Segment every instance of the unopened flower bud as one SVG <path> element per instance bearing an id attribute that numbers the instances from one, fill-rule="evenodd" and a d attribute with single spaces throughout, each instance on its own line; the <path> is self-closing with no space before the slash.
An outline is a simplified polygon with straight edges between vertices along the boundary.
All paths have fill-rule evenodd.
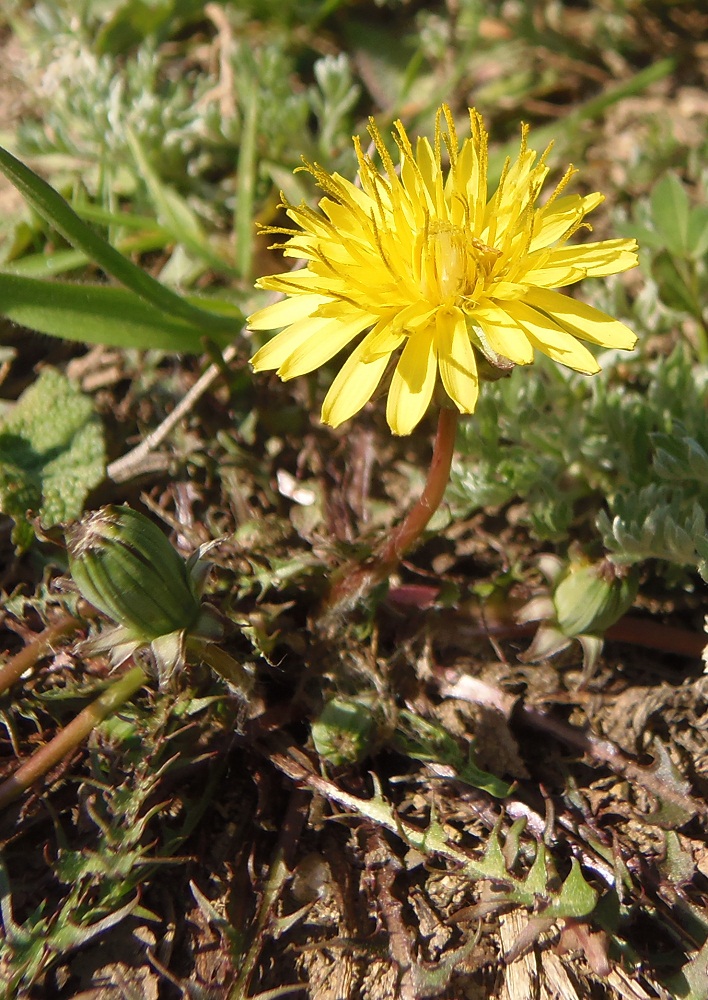
<path id="1" fill-rule="evenodd" d="M 312 725 L 312 738 L 318 754 L 336 767 L 361 760 L 368 752 L 374 720 L 370 706 L 364 704 L 360 701 L 334 697 L 324 708 L 319 717 Z"/>
<path id="2" fill-rule="evenodd" d="M 605 561 L 597 564 L 586 563 L 571 565 L 567 573 L 561 580 L 555 590 L 553 597 L 557 625 L 562 633 L 569 637 L 584 635 L 601 635 L 625 613 L 634 601 L 637 591 L 637 575 L 616 568 L 612 563 Z"/>
<path id="3" fill-rule="evenodd" d="M 145 516 L 127 506 L 108 506 L 87 516 L 66 532 L 71 575 L 85 599 L 126 630 L 134 639 L 149 643 L 164 635 L 190 629 L 200 615 L 200 604 L 184 561 L 157 526 Z"/>
<path id="4" fill-rule="evenodd" d="M 582 560 L 572 561 L 565 566 L 556 556 L 546 555 L 540 561 L 541 568 L 548 581 L 550 591 L 532 598 L 516 616 L 520 622 L 541 621 L 540 626 L 529 649 L 520 658 L 525 662 L 539 662 L 564 650 L 576 639 L 580 642 L 583 652 L 583 676 L 586 680 L 592 675 L 601 654 L 604 632 L 628 610 L 637 594 L 638 580 L 636 573 L 615 565 L 608 559 L 595 564 Z"/>

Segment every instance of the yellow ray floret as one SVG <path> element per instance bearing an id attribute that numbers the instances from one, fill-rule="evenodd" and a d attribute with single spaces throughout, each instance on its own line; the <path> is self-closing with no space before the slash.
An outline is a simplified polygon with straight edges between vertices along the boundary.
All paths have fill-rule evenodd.
<path id="1" fill-rule="evenodd" d="M 637 337 L 618 320 L 555 290 L 589 276 L 600 277 L 622 272 L 638 264 L 636 240 L 620 239 L 581 244 L 568 243 L 603 198 L 598 192 L 583 196 L 564 193 L 574 171 L 570 167 L 550 197 L 538 205 L 548 166 L 527 144 L 527 127 L 522 127 L 521 147 L 515 162 L 507 161 L 496 190 L 489 194 L 487 180 L 487 135 L 480 114 L 470 108 L 470 137 L 459 141 L 450 109 L 443 105 L 436 114 L 434 143 L 420 138 L 414 149 L 401 122 L 396 122 L 394 136 L 400 162 L 397 169 L 372 119 L 368 128 L 381 165 L 379 169 L 354 138 L 358 162 L 358 185 L 309 163 L 305 165 L 324 192 L 317 211 L 305 206 L 284 205 L 297 229 L 272 229 L 288 238 L 277 246 L 285 255 L 307 261 L 304 268 L 259 279 L 257 287 L 284 295 L 283 299 L 256 312 L 248 321 L 251 330 L 281 330 L 250 360 L 256 371 L 274 370 L 285 380 L 311 372 L 348 347 L 348 355 L 325 397 L 321 419 L 335 427 L 358 412 L 371 398 L 391 368 L 386 413 L 394 434 L 409 434 L 425 415 L 437 387 L 461 413 L 473 413 L 479 393 L 478 357 L 504 368 L 532 363 L 536 350 L 582 373 L 593 374 L 600 369 L 595 357 L 581 341 L 608 348 L 632 349 Z"/>

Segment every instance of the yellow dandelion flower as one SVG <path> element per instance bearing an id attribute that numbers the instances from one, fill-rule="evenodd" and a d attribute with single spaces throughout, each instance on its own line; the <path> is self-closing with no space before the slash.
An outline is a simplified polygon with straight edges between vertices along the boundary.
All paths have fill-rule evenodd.
<path id="1" fill-rule="evenodd" d="M 308 263 L 303 269 L 261 278 L 256 286 L 285 294 L 285 298 L 256 312 L 247 320 L 252 330 L 284 329 L 257 352 L 251 362 L 256 371 L 275 369 L 286 380 L 314 371 L 350 344 L 354 346 L 325 396 L 321 419 L 335 427 L 359 411 L 375 392 L 395 354 L 396 362 L 388 388 L 387 419 L 394 434 L 409 434 L 424 416 L 438 383 L 460 413 L 473 413 L 479 393 L 479 357 L 504 370 L 533 362 L 535 348 L 560 363 L 587 375 L 600 371 L 596 359 L 581 341 L 611 348 L 632 349 L 637 338 L 626 326 L 594 308 L 554 290 L 589 276 L 607 276 L 637 265 L 636 240 L 623 239 L 568 245 L 588 214 L 603 201 L 603 194 L 574 195 L 562 194 L 575 171 L 571 166 L 544 205 L 536 205 L 549 169 L 545 162 L 550 146 L 540 158 L 527 145 L 527 126 L 522 126 L 521 148 L 514 163 L 507 160 L 496 191 L 488 196 L 487 169 L 488 138 L 479 112 L 469 109 L 471 136 L 460 145 L 450 109 L 444 105 L 437 111 L 434 146 L 425 138 L 418 139 L 415 152 L 400 120 L 392 133 L 400 155 L 400 170 L 395 166 L 372 119 L 368 128 L 383 168 L 381 173 L 355 137 L 360 187 L 313 164 L 305 164 L 325 194 L 316 210 L 286 203 L 287 214 L 301 229 L 270 229 L 289 238 L 275 247 Z M 443 166 L 444 147 L 450 164 Z"/>

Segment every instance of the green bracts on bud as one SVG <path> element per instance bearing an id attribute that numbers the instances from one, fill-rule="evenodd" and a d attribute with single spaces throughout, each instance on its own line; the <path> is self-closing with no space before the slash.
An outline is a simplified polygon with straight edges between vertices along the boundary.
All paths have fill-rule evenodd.
<path id="1" fill-rule="evenodd" d="M 620 571 L 608 561 L 596 564 L 571 565 L 567 573 L 556 587 L 553 597 L 557 626 L 564 635 L 570 637 L 585 635 L 601 635 L 627 611 L 636 597 L 638 587 L 637 574 Z"/>
<path id="2" fill-rule="evenodd" d="M 71 574 L 84 598 L 124 629 L 133 638 L 147 643 L 171 633 L 190 629 L 200 616 L 200 601 L 194 589 L 184 561 L 157 526 L 145 516 L 127 506 L 108 506 L 87 516 L 67 531 L 67 544 Z"/>

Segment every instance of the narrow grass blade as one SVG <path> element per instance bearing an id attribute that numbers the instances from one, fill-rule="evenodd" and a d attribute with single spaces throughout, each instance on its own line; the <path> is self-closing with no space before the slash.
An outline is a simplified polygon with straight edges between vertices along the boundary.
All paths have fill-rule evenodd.
<path id="1" fill-rule="evenodd" d="M 87 285 L 43 280 L 0 273 L 0 313 L 15 322 L 48 335 L 88 343 L 98 343 L 121 348 L 160 349 L 177 353 L 201 353 L 204 349 L 203 338 L 207 336 L 221 346 L 225 346 L 233 339 L 238 329 L 238 321 L 231 317 L 218 317 L 221 329 L 209 332 L 166 315 L 128 290 L 109 286 Z"/>
<path id="2" fill-rule="evenodd" d="M 69 249 L 55 251 L 51 253 L 40 253 L 22 256 L 18 259 L 4 264 L 0 269 L 1 273 L 30 277 L 51 277 L 84 267 L 90 262 L 86 254 L 78 250 Z M 129 234 L 117 242 L 117 247 L 123 253 L 145 253 L 161 249 L 170 238 L 160 229 Z"/>
<path id="3" fill-rule="evenodd" d="M 45 181 L 5 149 L 0 146 L 0 169 L 18 189 L 38 213 L 76 249 L 82 251 L 105 271 L 143 299 L 169 315 L 179 318 L 197 327 L 214 338 L 224 331 L 224 321 L 219 317 L 195 307 L 132 263 L 82 221 L 65 200 Z"/>
<path id="4" fill-rule="evenodd" d="M 234 224 L 237 247 L 237 267 L 241 279 L 251 279 L 254 227 L 253 222 L 257 167 L 256 160 L 257 145 L 258 103 L 257 90 L 253 85 L 245 96 L 245 110 L 238 164 L 236 202 Z"/>

